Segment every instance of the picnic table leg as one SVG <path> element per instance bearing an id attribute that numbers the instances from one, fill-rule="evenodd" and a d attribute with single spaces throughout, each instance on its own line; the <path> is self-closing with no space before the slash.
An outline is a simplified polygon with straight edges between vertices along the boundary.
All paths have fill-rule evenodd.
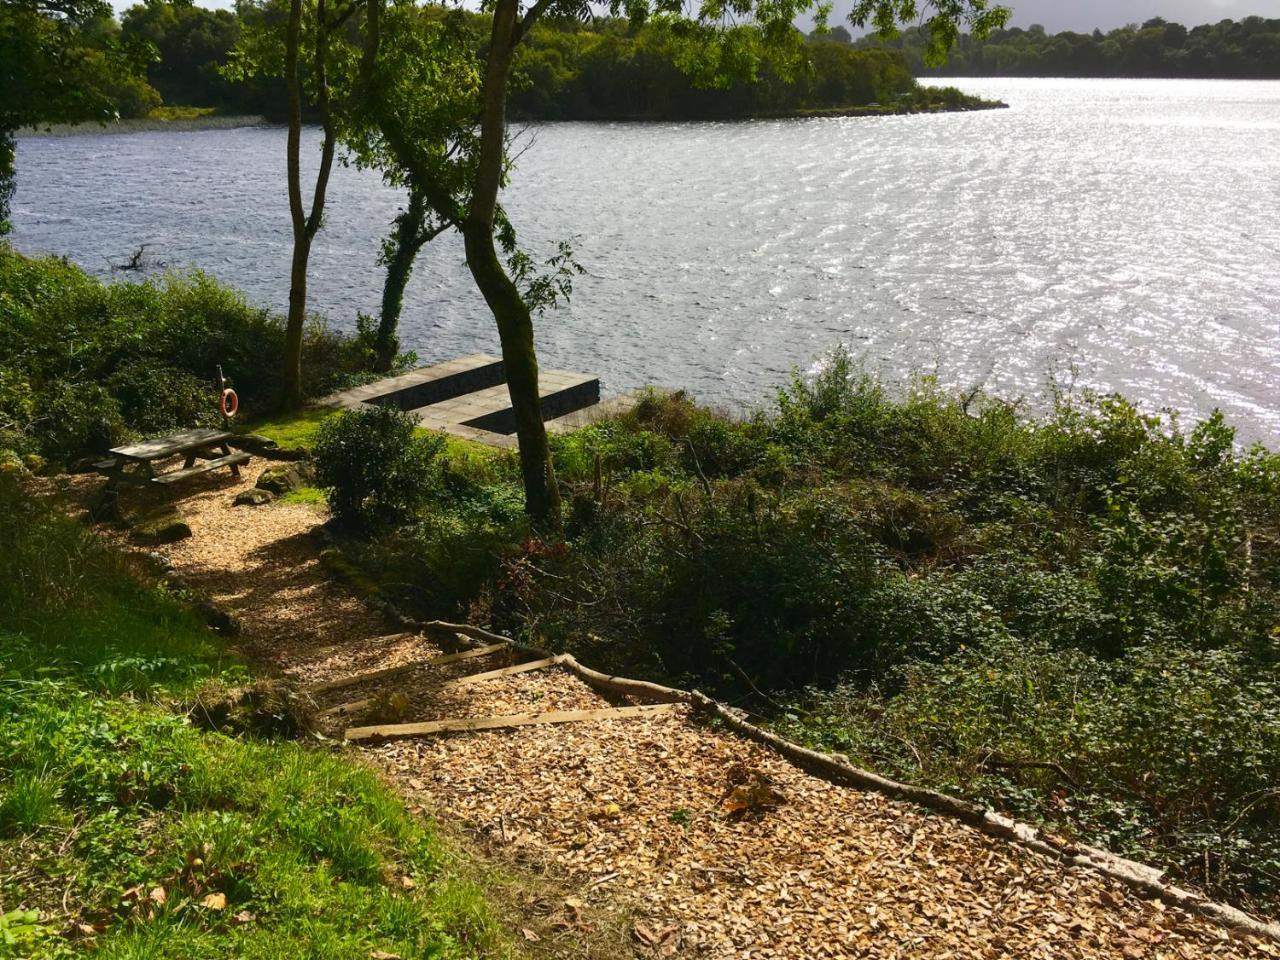
<path id="1" fill-rule="evenodd" d="M 119 517 L 118 495 L 119 487 L 122 477 L 123 466 L 119 464 L 107 471 L 107 478 L 102 493 L 100 504 L 102 512 L 106 515 L 112 517 Z"/>
<path id="2" fill-rule="evenodd" d="M 240 473 L 239 464 L 233 463 L 230 466 L 231 471 L 234 478 L 239 479 L 241 474 Z M 220 443 L 221 452 L 225 455 L 231 455 L 231 450 L 227 442 L 224 441 Z"/>

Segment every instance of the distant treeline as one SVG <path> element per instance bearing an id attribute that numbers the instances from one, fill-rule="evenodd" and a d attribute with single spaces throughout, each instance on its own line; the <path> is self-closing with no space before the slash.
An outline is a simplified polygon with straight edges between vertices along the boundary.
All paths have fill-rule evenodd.
<path id="1" fill-rule="evenodd" d="M 854 45 L 860 49 L 888 49 L 903 53 L 908 68 L 915 76 L 1040 76 L 1251 79 L 1280 79 L 1280 20 L 1251 16 L 1238 21 L 1227 20 L 1190 28 L 1158 18 L 1106 32 L 1078 33 L 1067 31 L 1051 34 L 1040 26 L 995 31 L 985 41 L 963 36 L 944 67 L 930 68 L 923 64 L 928 32 L 921 28 L 905 31 L 898 39 L 883 41 L 867 36 Z"/>
<path id="2" fill-rule="evenodd" d="M 756 80 L 722 89 L 701 89 L 680 65 L 680 40 L 656 29 L 629 30 L 622 21 L 605 20 L 586 26 L 570 23 L 554 23 L 538 27 L 520 56 L 525 83 L 510 99 L 514 114 L 535 119 L 679 119 L 787 115 L 903 102 L 918 108 L 938 100 L 936 92 L 920 89 L 900 52 L 885 50 L 858 50 L 843 44 L 814 41 L 808 50 L 811 67 L 788 79 L 770 62 L 764 62 Z"/>
<path id="3" fill-rule="evenodd" d="M 621 20 L 602 18 L 591 23 L 553 22 L 541 24 L 520 51 L 520 81 L 510 100 L 512 113 L 523 119 L 674 119 L 785 115 L 849 110 L 880 104 L 884 109 L 958 108 L 980 103 L 957 92 L 920 88 L 900 51 L 866 50 L 816 37 L 809 42 L 809 66 L 790 71 L 765 61 L 755 82 L 718 89 L 701 89 L 688 73 L 690 47 L 685 39 L 653 27 L 631 29 Z M 279 81 L 259 79 L 248 83 L 229 81 L 222 73 L 243 28 L 237 11 L 205 9 L 180 0 L 149 0 L 125 10 L 118 28 L 122 41 L 135 47 L 144 41 L 154 49 L 155 58 L 147 70 L 147 81 L 157 95 L 135 97 L 120 110 L 124 116 L 143 116 L 156 105 L 212 107 L 223 113 L 250 113 L 282 120 L 285 100 Z M 477 50 L 485 42 L 483 18 L 457 11 L 454 15 L 475 21 Z"/>

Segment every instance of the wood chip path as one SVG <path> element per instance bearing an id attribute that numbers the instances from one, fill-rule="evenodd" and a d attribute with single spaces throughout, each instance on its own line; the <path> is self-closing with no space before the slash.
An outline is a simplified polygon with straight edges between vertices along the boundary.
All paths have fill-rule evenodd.
<path id="1" fill-rule="evenodd" d="M 1110 960 L 1279 957 L 1280 947 L 1233 934 L 1084 869 L 1070 868 L 904 803 L 811 777 L 765 748 L 691 719 L 682 707 L 659 715 L 392 740 L 362 748 L 414 802 L 444 819 L 460 822 L 492 848 L 564 877 L 579 891 L 562 909 L 569 932 L 581 906 L 603 903 L 632 910 L 635 955 L 711 958 L 1106 958 Z M 241 619 L 252 654 L 307 685 L 435 657 L 445 652 L 426 639 L 396 633 L 321 570 L 314 530 L 324 516 L 308 505 L 231 506 L 232 495 L 254 481 L 263 464 L 255 460 L 241 482 L 212 481 L 182 500 L 194 537 L 163 549 L 186 580 Z M 449 680 L 513 665 L 529 658 L 499 652 L 322 693 L 321 707 L 365 699 L 376 713 L 394 706 L 395 720 L 418 721 L 618 707 L 557 665 L 466 685 L 446 685 Z M 752 815 L 732 816 L 725 805 L 735 771 L 766 777 L 785 802 Z M 324 719 L 335 736 L 353 724 L 388 720 L 357 711 Z"/>

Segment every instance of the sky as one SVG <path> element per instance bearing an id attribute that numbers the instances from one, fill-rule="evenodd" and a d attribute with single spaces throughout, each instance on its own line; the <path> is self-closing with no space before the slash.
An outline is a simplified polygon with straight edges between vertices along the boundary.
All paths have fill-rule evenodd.
<path id="1" fill-rule="evenodd" d="M 1060 30 L 1091 31 L 1095 26 L 1105 30 L 1131 23 L 1139 23 L 1156 16 L 1191 26 L 1203 23 L 1213 23 L 1225 18 L 1237 19 L 1251 15 L 1280 18 L 1280 0 L 1003 0 L 1004 4 L 1013 8 L 1012 25 L 1024 27 L 1039 23 L 1053 33 Z M 195 0 L 201 6 L 231 8 L 232 0 Z M 123 10 L 137 0 L 112 0 L 117 10 Z M 848 9 L 849 3 L 837 0 L 836 11 Z M 840 21 L 833 15 L 831 23 Z"/>

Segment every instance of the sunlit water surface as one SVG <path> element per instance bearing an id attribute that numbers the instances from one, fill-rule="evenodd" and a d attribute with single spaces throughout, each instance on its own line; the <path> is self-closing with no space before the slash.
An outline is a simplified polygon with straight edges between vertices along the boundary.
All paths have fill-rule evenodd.
<path id="1" fill-rule="evenodd" d="M 890 381 L 930 372 L 957 389 L 976 387 L 1043 406 L 1049 378 L 1123 392 L 1153 409 L 1169 405 L 1196 417 L 1221 406 L 1247 439 L 1280 439 L 1280 82 L 971 80 L 963 88 L 1010 102 L 1007 111 L 936 116 L 681 124 L 555 124 L 530 128 L 506 203 L 528 247 L 542 254 L 569 237 L 587 274 L 576 281 L 572 304 L 540 319 L 537 338 L 544 364 L 600 373 L 609 392 L 648 382 L 688 387 L 705 400 L 732 406 L 760 404 L 798 367 L 843 341 Z M 275 128 L 22 139 L 14 239 L 22 250 L 60 252 L 101 275 L 139 244 L 171 266 L 197 265 L 242 288 L 256 302 L 283 310 L 287 296 L 290 234 L 284 187 L 284 132 Z M 326 222 L 312 258 L 311 303 L 347 328 L 359 311 L 376 312 L 380 292 L 379 244 L 401 198 L 371 173 L 336 170 Z M 493 325 L 467 278 L 458 242 L 442 239 L 425 251 L 408 293 L 402 339 L 428 361 L 497 347 Z"/>

